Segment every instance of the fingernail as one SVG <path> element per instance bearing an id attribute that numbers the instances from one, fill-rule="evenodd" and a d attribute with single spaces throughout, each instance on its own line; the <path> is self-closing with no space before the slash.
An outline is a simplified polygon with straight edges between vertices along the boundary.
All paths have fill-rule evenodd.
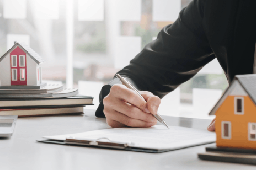
<path id="1" fill-rule="evenodd" d="M 146 108 L 145 107 L 145 112 L 148 113 L 150 113 L 150 111 Z"/>

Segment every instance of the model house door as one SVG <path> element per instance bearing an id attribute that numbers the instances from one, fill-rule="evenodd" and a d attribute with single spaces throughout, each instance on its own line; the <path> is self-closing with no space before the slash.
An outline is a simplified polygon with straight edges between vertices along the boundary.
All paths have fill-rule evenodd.
<path id="1" fill-rule="evenodd" d="M 26 54 L 23 50 L 18 47 L 17 48 L 13 50 L 10 54 L 11 76 L 11 85 L 14 86 L 23 86 L 27 85 L 27 65 Z"/>

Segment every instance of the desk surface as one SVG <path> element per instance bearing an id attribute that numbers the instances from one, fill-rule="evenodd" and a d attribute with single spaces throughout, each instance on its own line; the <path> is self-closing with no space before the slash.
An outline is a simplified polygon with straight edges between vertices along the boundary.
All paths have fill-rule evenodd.
<path id="1" fill-rule="evenodd" d="M 95 118 L 92 112 L 87 110 L 84 116 L 80 115 L 74 116 L 60 116 L 46 117 L 24 118 L 19 118 L 13 135 L 10 139 L 0 139 L 0 170 L 7 170 L 74 170 L 94 169 L 99 170 L 130 170 L 145 169 L 149 170 L 154 169 L 177 169 L 182 170 L 193 169 L 198 170 L 228 168 L 233 170 L 242 168 L 255 169 L 255 166 L 236 164 L 202 161 L 197 158 L 197 152 L 204 152 L 205 146 L 201 146 L 180 150 L 163 153 L 146 153 L 125 151 L 102 149 L 86 147 L 66 146 L 59 145 L 38 143 L 36 140 L 43 136 L 50 135 L 55 135 L 71 133 L 75 133 L 99 129 L 108 128 L 105 122 L 105 119 L 99 119 Z"/>

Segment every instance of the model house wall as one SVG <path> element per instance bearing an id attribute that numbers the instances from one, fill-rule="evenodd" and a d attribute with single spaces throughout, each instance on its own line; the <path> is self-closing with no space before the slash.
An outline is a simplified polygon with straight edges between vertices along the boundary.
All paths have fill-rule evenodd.
<path id="1" fill-rule="evenodd" d="M 216 145 L 219 147 L 229 147 L 249 149 L 256 149 L 256 138 L 255 134 L 256 126 L 256 108 L 255 104 L 247 93 L 239 83 L 235 82 L 233 87 L 229 94 L 221 104 L 217 110 L 215 114 L 216 114 L 216 121 L 215 125 L 216 129 Z"/>
<path id="2" fill-rule="evenodd" d="M 1 86 L 10 86 L 11 84 L 11 79 L 10 64 L 10 53 L 8 53 L 6 57 L 6 58 L 3 59 L 0 63 L 0 81 Z"/>
<path id="3" fill-rule="evenodd" d="M 42 72 L 41 65 L 37 65 L 36 72 L 37 79 L 37 83 L 39 86 L 42 82 Z"/>
<path id="4" fill-rule="evenodd" d="M 27 85 L 30 86 L 36 85 L 40 85 L 38 80 L 37 73 L 37 63 L 32 59 L 30 58 L 32 57 L 27 57 L 27 63 L 29 67 L 27 69 L 28 74 L 30 74 L 27 79 Z"/>

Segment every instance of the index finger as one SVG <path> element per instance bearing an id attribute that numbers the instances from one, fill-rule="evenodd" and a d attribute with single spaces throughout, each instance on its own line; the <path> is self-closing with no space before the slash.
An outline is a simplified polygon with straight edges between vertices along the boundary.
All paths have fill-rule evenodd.
<path id="1" fill-rule="evenodd" d="M 140 93 L 147 102 L 150 97 L 154 97 L 153 93 L 146 91 L 140 91 Z"/>
<path id="2" fill-rule="evenodd" d="M 111 87 L 110 92 L 114 92 L 110 94 L 127 102 L 135 106 L 145 112 L 146 112 L 146 101 L 139 97 L 137 93 L 123 85 L 115 85 Z"/>

